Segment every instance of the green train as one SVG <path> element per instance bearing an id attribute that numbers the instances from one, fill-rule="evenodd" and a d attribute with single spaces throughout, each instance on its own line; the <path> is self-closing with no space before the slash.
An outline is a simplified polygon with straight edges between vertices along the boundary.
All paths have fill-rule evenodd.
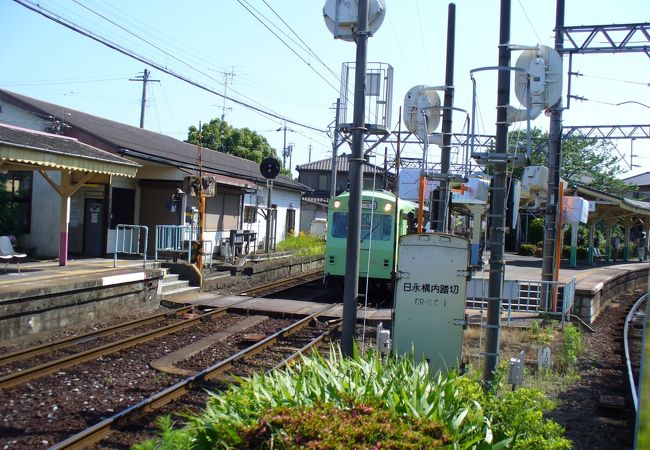
<path id="1" fill-rule="evenodd" d="M 392 192 L 384 191 L 363 190 L 362 197 L 361 234 L 359 264 L 359 290 L 366 293 L 368 299 L 373 303 L 392 298 L 392 279 L 396 264 L 397 247 L 399 236 L 416 232 L 417 204 L 397 198 Z M 329 200 L 325 260 L 325 283 L 330 290 L 337 295 L 342 294 L 345 274 L 347 240 L 348 234 L 348 215 L 349 191 Z"/>

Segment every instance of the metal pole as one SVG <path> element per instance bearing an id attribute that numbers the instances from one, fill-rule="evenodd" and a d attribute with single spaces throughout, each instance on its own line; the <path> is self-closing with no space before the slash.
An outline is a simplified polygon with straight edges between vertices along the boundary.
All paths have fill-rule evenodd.
<path id="1" fill-rule="evenodd" d="M 268 194 L 267 199 L 266 222 L 265 251 L 266 249 L 267 254 L 270 254 L 270 244 L 271 222 L 272 198 L 272 190 L 273 180 L 267 180 L 267 186 Z"/>
<path id="2" fill-rule="evenodd" d="M 288 152 L 287 151 L 286 137 L 287 129 L 286 122 L 283 129 L 284 134 L 283 145 L 283 168 L 287 169 L 286 168 L 286 157 Z"/>
<path id="3" fill-rule="evenodd" d="M 352 153 L 349 160 L 350 168 L 349 221 L 346 254 L 346 266 L 344 288 L 343 322 L 342 337 L 342 351 L 345 356 L 352 356 L 355 336 L 359 270 L 358 266 L 360 247 L 361 206 L 362 188 L 363 143 L 365 131 L 365 87 L 366 67 L 368 28 L 368 0 L 360 0 L 358 4 L 358 30 L 355 34 L 357 46 L 356 51 L 354 110 L 352 132 Z"/>
<path id="4" fill-rule="evenodd" d="M 140 126 L 140 128 L 144 128 L 145 102 L 146 104 L 146 88 L 149 75 L 150 72 L 146 69 L 144 69 L 143 82 L 142 96 L 141 103 Z"/>
<path id="5" fill-rule="evenodd" d="M 561 144 L 562 122 L 562 100 L 558 100 L 556 104 L 551 107 L 551 115 L 549 127 L 549 147 L 547 159 L 548 163 L 547 200 L 545 219 L 545 227 L 542 268 L 542 281 L 555 281 L 554 264 L 554 258 L 559 258 L 560 255 L 555 254 L 556 249 L 555 242 L 558 226 L 558 215 L 559 191 L 561 171 Z M 556 4 L 555 49 L 561 54 L 563 42 L 562 28 L 564 24 L 564 0 L 557 0 Z"/>
<path id="6" fill-rule="evenodd" d="M 455 4 L 449 3 L 448 10 L 447 47 L 444 104 L 442 126 L 441 172 L 444 178 L 449 176 L 451 147 L 451 141 L 454 88 L 454 60 L 455 38 Z M 436 226 L 436 230 L 440 232 L 447 232 L 448 224 L 449 198 L 450 194 L 449 178 L 440 179 Z"/>
<path id="7" fill-rule="evenodd" d="M 489 214 L 491 218 L 489 239 L 490 257 L 490 266 L 488 292 L 487 321 L 487 335 L 485 351 L 485 363 L 483 377 L 485 385 L 489 387 L 493 379 L 498 362 L 499 352 L 500 312 L 505 266 L 504 261 L 505 225 L 506 169 L 507 157 L 494 162 L 494 173 Z M 507 152 L 507 107 L 509 103 L 510 77 L 510 70 L 499 70 L 498 75 L 496 136 L 496 153 L 505 156 Z M 510 35 L 511 0 L 501 0 L 500 22 L 499 57 L 499 67 L 506 67 L 510 66 L 510 51 L 509 47 Z"/>
<path id="8" fill-rule="evenodd" d="M 339 120 L 340 104 L 340 97 L 336 101 L 335 126 L 334 131 L 333 150 L 331 163 L 332 165 L 331 173 L 331 177 L 330 198 L 336 197 L 336 189 L 337 167 L 337 161 L 338 139 Z"/>

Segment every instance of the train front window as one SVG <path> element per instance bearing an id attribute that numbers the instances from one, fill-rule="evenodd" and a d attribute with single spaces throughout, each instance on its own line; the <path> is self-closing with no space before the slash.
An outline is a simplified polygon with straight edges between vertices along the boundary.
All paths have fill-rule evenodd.
<path id="1" fill-rule="evenodd" d="M 390 241 L 392 233 L 392 215 L 384 214 L 376 214 L 372 215 L 368 212 L 362 214 L 361 223 L 361 241 L 369 239 L 373 240 Z M 348 233 L 348 212 L 334 212 L 333 217 L 332 236 L 336 238 L 346 238 Z"/>

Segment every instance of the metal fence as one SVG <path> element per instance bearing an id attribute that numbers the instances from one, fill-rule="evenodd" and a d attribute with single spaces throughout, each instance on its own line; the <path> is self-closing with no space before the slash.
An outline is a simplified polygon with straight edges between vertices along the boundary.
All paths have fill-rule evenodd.
<path id="1" fill-rule="evenodd" d="M 544 313 L 554 315 L 560 315 L 562 324 L 573 308 L 574 303 L 576 279 L 572 278 L 569 282 L 559 282 L 516 280 L 504 280 L 502 304 L 502 309 L 507 310 L 507 320 L 510 324 L 513 312 Z M 473 279 L 468 282 L 466 305 L 468 309 L 484 309 L 487 305 L 489 279 Z"/>
<path id="2" fill-rule="evenodd" d="M 143 268 L 146 267 L 148 234 L 148 227 L 143 225 L 118 224 L 116 227 L 114 255 L 114 267 L 117 267 L 117 259 L 118 253 L 133 255 L 143 255 Z"/>
<path id="3" fill-rule="evenodd" d="M 192 225 L 156 225 L 155 246 L 155 260 L 158 261 L 158 252 L 167 252 L 176 253 L 179 255 L 187 251 L 187 259 L 188 263 L 191 262 L 192 254 L 192 239 L 194 232 Z M 183 246 L 187 241 L 187 249 Z"/>

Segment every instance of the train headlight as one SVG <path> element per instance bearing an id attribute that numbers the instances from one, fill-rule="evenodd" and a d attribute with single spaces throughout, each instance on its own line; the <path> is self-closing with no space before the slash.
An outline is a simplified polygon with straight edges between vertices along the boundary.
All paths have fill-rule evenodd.
<path id="1" fill-rule="evenodd" d="M 387 202 L 384 206 L 384 211 L 386 212 L 390 212 L 392 208 L 392 204 L 388 203 Z"/>
<path id="2" fill-rule="evenodd" d="M 334 208 L 337 209 L 341 207 L 341 201 L 339 200 L 335 200 L 333 204 Z"/>

